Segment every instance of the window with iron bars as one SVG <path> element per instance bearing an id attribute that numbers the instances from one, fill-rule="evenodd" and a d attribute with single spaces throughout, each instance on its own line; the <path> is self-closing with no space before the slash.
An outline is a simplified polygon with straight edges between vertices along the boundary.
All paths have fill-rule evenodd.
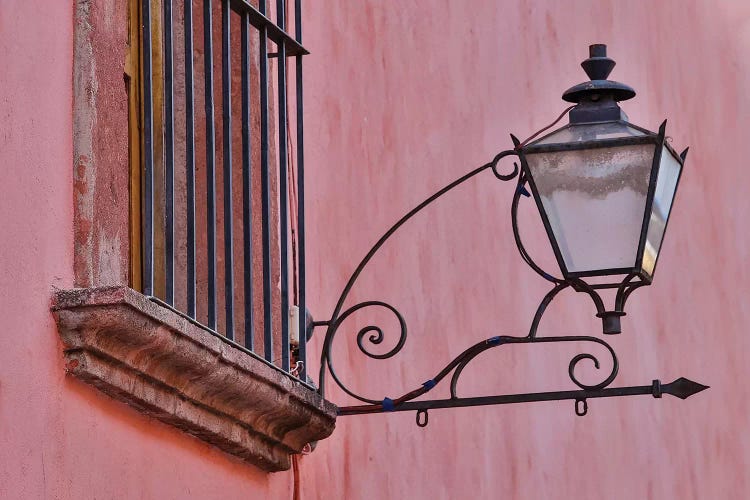
<path id="1" fill-rule="evenodd" d="M 272 14 L 265 0 L 252 4 L 245 0 L 132 0 L 130 33 L 134 64 L 126 76 L 130 100 L 131 210 L 131 286 L 250 353 L 305 381 L 306 337 L 291 332 L 305 332 L 305 314 L 290 314 L 294 310 L 305 311 L 304 190 L 302 56 L 308 53 L 301 44 L 301 0 L 277 0 Z M 294 36 L 287 33 L 293 19 Z"/>

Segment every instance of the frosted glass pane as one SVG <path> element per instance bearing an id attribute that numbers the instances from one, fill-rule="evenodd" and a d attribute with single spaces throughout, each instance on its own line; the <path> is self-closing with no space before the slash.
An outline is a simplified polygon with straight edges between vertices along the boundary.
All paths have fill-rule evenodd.
<path id="1" fill-rule="evenodd" d="M 602 139 L 644 136 L 643 132 L 623 122 L 609 122 L 590 124 L 572 125 L 559 130 L 530 144 L 529 146 L 547 144 L 557 144 Z"/>
<path id="2" fill-rule="evenodd" d="M 615 268 L 630 268 L 635 267 L 655 146 L 650 144 L 608 148 L 528 154 L 527 163 L 568 272 L 582 272 Z"/>
<path id="3" fill-rule="evenodd" d="M 662 153 L 648 229 L 643 259 L 643 269 L 650 277 L 653 273 L 654 269 L 663 238 L 665 228 L 669 215 L 674 197 L 681 166 L 679 162 L 665 146 Z"/>

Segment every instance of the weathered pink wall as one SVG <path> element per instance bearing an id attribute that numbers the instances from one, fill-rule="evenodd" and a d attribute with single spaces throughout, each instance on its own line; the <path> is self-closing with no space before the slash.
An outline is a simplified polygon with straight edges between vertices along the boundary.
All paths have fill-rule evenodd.
<path id="1" fill-rule="evenodd" d="M 672 1 L 668 2 L 539 1 L 401 2 L 333 1 L 307 6 L 306 43 L 313 52 L 307 63 L 308 252 L 312 312 L 321 318 L 330 311 L 346 276 L 372 243 L 398 217 L 440 187 L 511 146 L 509 132 L 524 138 L 552 121 L 567 105 L 559 97 L 566 88 L 586 78 L 578 63 L 586 57 L 589 43 L 606 43 L 618 64 L 611 77 L 634 86 L 639 96 L 623 105 L 633 122 L 655 130 L 666 117 L 675 148 L 692 147 L 654 286 L 634 293 L 623 321 L 623 334 L 610 340 L 620 355 L 621 369 L 615 385 L 643 384 L 685 376 L 713 387 L 690 400 L 639 398 L 591 401 L 586 418 L 575 417 L 572 402 L 432 411 L 427 429 L 416 428 L 413 414 L 339 418 L 336 434 L 302 462 L 304 491 L 317 498 L 657 498 L 747 498 L 750 493 L 746 472 L 749 465 L 747 339 L 750 237 L 746 228 L 750 214 L 748 158 L 750 6 L 747 2 Z M 419 385 L 474 341 L 498 334 L 524 334 L 547 285 L 522 264 L 512 241 L 508 212 L 513 187 L 486 174 L 450 195 L 406 227 L 373 262 L 353 298 L 386 300 L 398 306 L 411 326 L 404 353 L 392 363 L 368 360 L 354 348 L 338 354 L 338 374 L 373 398 L 394 397 Z M 567 378 L 567 363 L 578 350 L 514 346 L 487 352 L 469 369 L 461 389 L 468 395 L 575 388 Z M 591 301 L 568 291 L 547 311 L 540 334 L 601 334 Z M 546 236 L 525 224 L 529 250 L 548 255 Z M 337 342 L 351 345 L 359 323 L 353 321 Z M 397 324 L 385 315 L 379 317 L 393 340 Z M 348 401 L 339 391 L 330 391 L 334 402 Z"/>
<path id="2" fill-rule="evenodd" d="M 624 106 L 633 122 L 654 129 L 667 116 L 675 145 L 692 147 L 654 286 L 633 294 L 621 336 L 611 339 L 622 361 L 618 386 L 685 376 L 713 386 L 691 400 L 636 398 L 591 402 L 588 417 L 576 418 L 570 403 L 433 411 L 427 429 L 416 428 L 413 414 L 340 418 L 336 433 L 301 461 L 304 498 L 745 498 L 748 493 L 748 375 L 743 356 L 750 346 L 740 326 L 748 321 L 750 237 L 745 229 L 750 212 L 750 175 L 743 162 L 750 152 L 743 133 L 750 127 L 749 87 L 750 7 L 740 0 L 714 6 L 700 0 L 663 2 L 544 1 L 400 2 L 330 0 L 305 4 L 305 44 L 314 53 L 306 58 L 309 306 L 319 320 L 329 313 L 348 274 L 376 237 L 404 212 L 443 185 L 511 145 L 508 132 L 523 138 L 550 122 L 564 107 L 560 92 L 584 78 L 579 63 L 589 43 L 605 42 L 619 64 L 612 77 L 636 87 L 638 97 Z M 0 169 L 5 173 L 0 198 L 0 475 L 0 498 L 289 498 L 292 473 L 266 475 L 182 433 L 151 420 L 64 375 L 59 342 L 48 308 L 51 289 L 73 287 L 73 216 L 72 83 L 73 9 L 71 2 L 7 1 L 0 7 L 0 89 Z M 511 240 L 508 207 L 513 187 L 487 174 L 452 194 L 403 229 L 363 277 L 352 298 L 388 300 L 398 305 L 411 325 L 405 352 L 392 362 L 364 361 L 343 330 L 337 342 L 351 347 L 337 350 L 338 372 L 353 386 L 377 398 L 414 388 L 472 342 L 497 334 L 523 334 L 546 287 L 521 261 Z M 574 351 L 516 346 L 487 352 L 468 373 L 461 390 L 468 394 L 569 388 L 565 367 Z M 550 308 L 539 333 L 598 334 L 599 324 L 587 299 L 568 293 Z M 530 250 L 546 252 L 546 238 L 534 226 L 527 230 Z M 329 391 L 335 403 L 347 402 L 339 391 Z"/>

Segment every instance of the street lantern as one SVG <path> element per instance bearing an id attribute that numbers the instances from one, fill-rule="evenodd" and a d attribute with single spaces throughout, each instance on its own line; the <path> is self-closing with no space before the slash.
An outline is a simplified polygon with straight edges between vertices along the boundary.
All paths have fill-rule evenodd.
<path id="1" fill-rule="evenodd" d="M 563 94 L 563 99 L 575 105 L 568 108 L 569 124 L 535 139 L 556 122 L 522 142 L 512 136 L 515 148 L 498 153 L 493 160 L 460 177 L 409 211 L 378 240 L 355 269 L 344 288 L 329 319 L 311 322 L 308 337 L 315 327 L 326 327 L 321 355 L 319 390 L 324 395 L 327 374 L 347 394 L 365 404 L 338 408 L 340 415 L 416 410 L 418 426 L 428 425 L 427 412 L 431 409 L 573 399 L 577 416 L 587 414 L 588 399 L 642 395 L 661 398 L 664 393 L 684 399 L 708 387 L 681 377 L 666 385 L 655 379 L 650 385 L 608 388 L 618 374 L 619 364 L 615 351 L 604 339 L 588 335 L 538 336 L 537 329 L 548 306 L 566 288 L 588 295 L 593 300 L 604 334 L 621 333 L 620 317 L 625 315 L 625 303 L 634 290 L 651 284 L 687 152 L 677 155 L 666 138 L 666 120 L 656 133 L 630 123 L 618 103 L 636 96 L 632 87 L 607 79 L 616 62 L 606 56 L 606 45 L 590 45 L 588 58 L 581 64 L 591 80 L 572 87 Z M 351 315 L 365 308 L 380 308 L 396 316 L 401 330 L 390 351 L 375 353 L 369 347 L 383 343 L 386 335 L 380 326 L 368 325 L 356 333 L 357 346 L 363 354 L 378 361 L 398 355 L 407 340 L 407 321 L 394 306 L 379 300 L 369 300 L 346 306 L 346 301 L 360 274 L 379 250 L 407 221 L 451 190 L 489 169 L 497 179 L 517 182 L 510 209 L 514 240 L 523 260 L 552 287 L 539 304 L 526 336 L 497 335 L 475 343 L 417 388 L 397 398 L 369 398 L 348 387 L 334 369 L 332 349 L 334 338 Z M 541 343 L 590 343 L 606 348 L 611 358 L 611 368 L 599 383 L 584 383 L 575 373 L 581 361 L 590 360 L 598 370 L 602 367 L 597 356 L 588 352 L 575 355 L 568 364 L 568 376 L 580 390 L 468 397 L 459 397 L 458 386 L 464 368 L 481 353 L 500 346 Z M 517 213 L 522 198 L 533 195 L 563 276 L 558 278 L 541 268 L 531 257 L 520 236 Z M 419 399 L 450 375 L 449 399 Z M 522 165 L 507 173 L 500 172 L 499 160 L 516 155 Z M 615 289 L 614 307 L 608 310 L 599 292 L 603 289 Z"/>
<path id="2" fill-rule="evenodd" d="M 687 150 L 678 156 L 666 140 L 664 121 L 657 134 L 632 124 L 617 103 L 636 96 L 632 88 L 606 79 L 616 63 L 606 56 L 606 45 L 591 45 L 589 58 L 581 64 L 591 81 L 574 86 L 563 94 L 563 99 L 577 104 L 569 112 L 569 124 L 520 148 L 520 158 L 562 273 L 566 279 L 586 281 L 586 277 L 601 277 L 589 286 L 596 288 L 618 287 L 624 283 L 646 285 L 651 283 Z M 605 333 L 619 333 L 620 310 L 605 313 Z"/>

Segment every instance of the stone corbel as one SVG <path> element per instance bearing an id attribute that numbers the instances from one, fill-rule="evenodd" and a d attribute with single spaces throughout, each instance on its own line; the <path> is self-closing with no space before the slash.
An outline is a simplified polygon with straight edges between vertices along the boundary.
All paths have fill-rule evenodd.
<path id="1" fill-rule="evenodd" d="M 67 372 L 144 413 L 187 432 L 267 471 L 287 470 L 290 466 L 290 455 L 301 451 L 306 444 L 329 436 L 334 428 L 338 408 L 293 377 L 124 285 L 66 290 L 56 293 L 52 307 L 63 343 Z"/>

